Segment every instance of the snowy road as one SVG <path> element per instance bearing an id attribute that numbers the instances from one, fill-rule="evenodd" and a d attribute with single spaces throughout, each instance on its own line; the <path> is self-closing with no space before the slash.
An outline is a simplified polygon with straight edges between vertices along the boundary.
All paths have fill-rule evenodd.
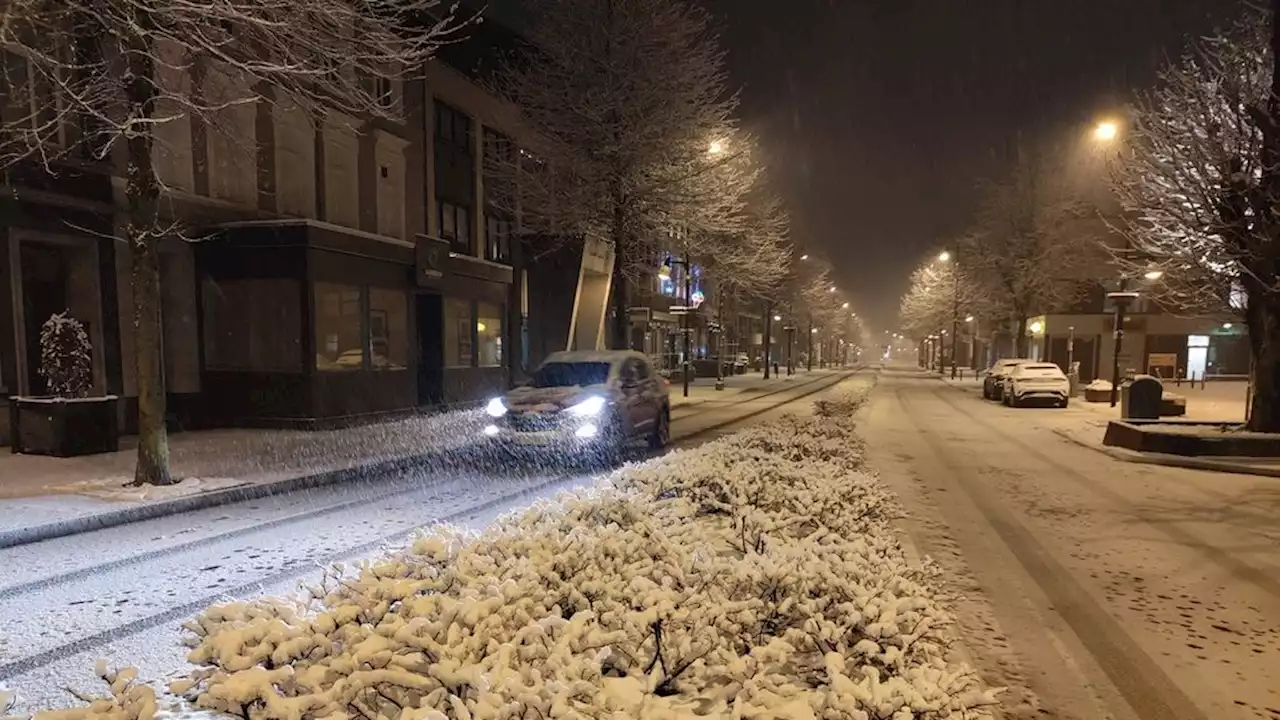
<path id="1" fill-rule="evenodd" d="M 65 687 L 98 691 L 91 673 L 96 658 L 107 658 L 112 664 L 137 665 L 143 678 L 159 678 L 184 665 L 179 624 L 209 604 L 232 598 L 292 594 L 300 581 L 317 579 L 319 564 L 357 561 L 410 539 L 416 528 L 441 521 L 479 527 L 542 496 L 592 483 L 592 476 L 579 471 L 547 469 L 520 472 L 458 471 L 445 478 L 429 473 L 387 479 L 378 483 L 330 487 L 152 520 L 0 551 L 0 685 L 18 691 L 20 712 L 70 703 Z M 834 373 L 779 383 L 778 388 L 724 402 L 711 401 L 673 411 L 672 434 L 676 446 L 692 445 L 783 412 L 805 411 L 812 396 L 848 376 Z"/>
<path id="2" fill-rule="evenodd" d="M 1280 718 L 1280 480 L 1130 464 L 1071 443 L 1048 430 L 1063 421 L 1062 411 L 1006 408 L 917 373 L 889 369 L 882 376 L 862 425 L 873 463 L 913 512 L 907 527 L 922 551 L 940 561 L 955 591 L 966 596 L 959 609 L 965 643 L 989 684 L 1009 686 L 1007 717 L 1113 718 L 1150 720 Z"/>

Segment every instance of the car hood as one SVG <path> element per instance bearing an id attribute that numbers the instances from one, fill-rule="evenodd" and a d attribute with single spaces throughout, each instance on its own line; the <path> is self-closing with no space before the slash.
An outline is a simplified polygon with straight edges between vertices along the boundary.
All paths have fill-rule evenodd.
<path id="1" fill-rule="evenodd" d="M 573 406 L 593 395 L 608 395 L 608 387 L 601 385 L 585 387 L 580 386 L 544 388 L 524 387 L 513 390 L 506 396 L 506 404 L 509 410 L 516 412 L 555 412 Z"/>

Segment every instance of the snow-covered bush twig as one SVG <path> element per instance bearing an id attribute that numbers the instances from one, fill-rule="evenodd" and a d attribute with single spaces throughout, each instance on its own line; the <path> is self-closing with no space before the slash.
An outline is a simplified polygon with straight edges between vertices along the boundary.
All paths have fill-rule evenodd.
<path id="1" fill-rule="evenodd" d="M 91 344 L 83 325 L 66 311 L 54 314 L 42 325 L 40 340 L 41 362 L 38 370 L 41 377 L 45 380 L 49 393 L 60 398 L 81 398 L 86 396 L 92 384 Z"/>

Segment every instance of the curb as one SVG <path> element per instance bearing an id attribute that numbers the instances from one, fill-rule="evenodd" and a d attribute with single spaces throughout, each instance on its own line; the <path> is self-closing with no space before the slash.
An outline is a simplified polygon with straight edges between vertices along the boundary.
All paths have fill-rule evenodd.
<path id="1" fill-rule="evenodd" d="M 1124 449 L 1094 444 L 1077 438 L 1060 429 L 1053 429 L 1054 433 L 1075 444 L 1124 462 L 1237 474 L 1276 478 L 1280 478 L 1280 467 L 1256 466 L 1200 457 L 1182 456 L 1157 453 L 1145 453 Z"/>
<path id="2" fill-rule="evenodd" d="M 85 515 L 23 528 L 17 528 L 0 532 L 0 550 L 167 516 L 174 515 L 308 489 L 323 487 L 344 482 L 362 480 L 389 473 L 420 468 L 433 459 L 446 459 L 452 451 L 436 451 L 430 453 L 374 462 L 339 470 L 328 470 L 260 484 L 247 484 L 199 494 L 99 513 Z"/>

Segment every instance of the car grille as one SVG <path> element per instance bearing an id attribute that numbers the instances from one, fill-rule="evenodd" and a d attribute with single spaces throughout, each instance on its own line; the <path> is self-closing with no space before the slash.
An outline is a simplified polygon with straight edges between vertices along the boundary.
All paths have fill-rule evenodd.
<path id="1" fill-rule="evenodd" d="M 541 413 L 513 413 L 508 416 L 508 425 L 511 430 L 519 432 L 543 432 L 555 430 L 558 426 L 557 415 Z"/>

